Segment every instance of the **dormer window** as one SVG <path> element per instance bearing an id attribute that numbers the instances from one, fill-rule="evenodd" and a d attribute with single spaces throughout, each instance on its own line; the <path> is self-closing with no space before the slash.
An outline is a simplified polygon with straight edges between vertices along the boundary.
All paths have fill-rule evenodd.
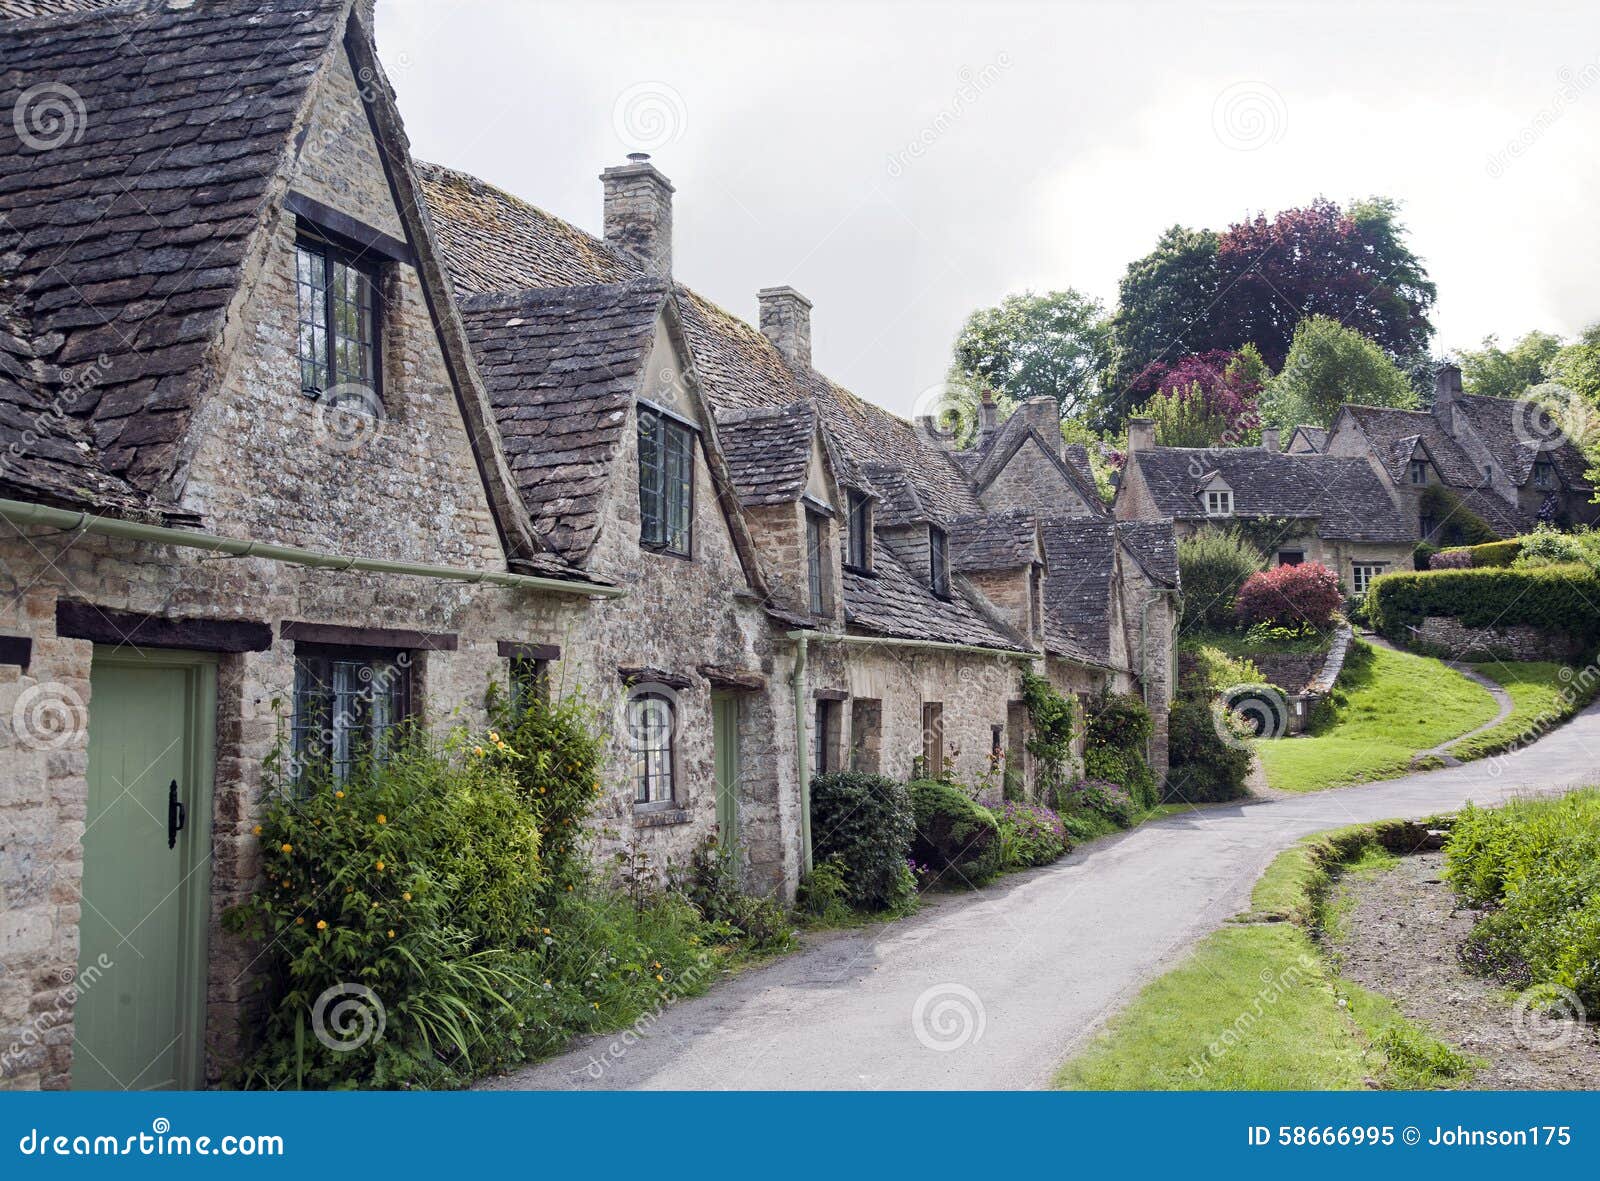
<path id="1" fill-rule="evenodd" d="M 692 428 L 645 404 L 640 404 L 638 417 L 641 546 L 686 558 L 691 555 L 694 464 L 694 432 Z"/>
<path id="2" fill-rule="evenodd" d="M 942 598 L 947 598 L 950 594 L 950 576 L 947 534 L 942 528 L 930 525 L 929 530 L 930 586 L 934 594 Z"/>
<path id="3" fill-rule="evenodd" d="M 820 513 L 808 508 L 805 512 L 806 530 L 808 586 L 808 609 L 813 616 L 821 616 L 829 613 L 827 589 L 827 571 L 825 565 L 828 552 L 827 543 L 827 519 Z"/>
<path id="4" fill-rule="evenodd" d="M 854 569 L 865 572 L 871 569 L 872 533 L 873 526 L 871 498 L 863 492 L 850 490 L 847 495 L 848 508 L 847 525 L 847 549 L 846 564 Z"/>
<path id="5" fill-rule="evenodd" d="M 304 229 L 296 244 L 297 335 L 301 392 L 315 399 L 337 386 L 355 386 L 380 396 L 380 370 L 377 290 L 379 273 L 374 265 Z M 365 399 L 354 397 L 345 401 L 359 402 Z"/>
<path id="6" fill-rule="evenodd" d="M 1233 494 L 1231 490 L 1225 489 L 1207 490 L 1204 495 L 1205 511 L 1208 516 L 1219 517 L 1231 516 L 1233 512 Z"/>
<path id="7" fill-rule="evenodd" d="M 1551 489 L 1556 487 L 1557 481 L 1554 465 L 1547 461 L 1541 460 L 1534 463 L 1532 469 L 1532 478 L 1534 487 L 1540 489 Z"/>
<path id="8" fill-rule="evenodd" d="M 1409 480 L 1412 485 L 1426 485 L 1428 481 L 1428 464 L 1426 460 L 1412 459 L 1409 464 Z"/>

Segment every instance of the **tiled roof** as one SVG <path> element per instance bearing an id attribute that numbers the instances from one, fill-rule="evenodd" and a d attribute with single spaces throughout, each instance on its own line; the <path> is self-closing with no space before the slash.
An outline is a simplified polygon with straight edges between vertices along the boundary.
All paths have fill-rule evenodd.
<path id="1" fill-rule="evenodd" d="M 1402 518 L 1379 479 L 1363 458 L 1274 452 L 1256 448 L 1157 448 L 1132 452 L 1128 462 L 1137 464 L 1163 519 L 1202 520 L 1207 516 L 1198 494 L 1201 486 L 1218 474 L 1232 490 L 1235 516 L 1317 519 L 1319 536 L 1348 540 L 1398 543 L 1415 539 L 1415 529 Z"/>
<path id="2" fill-rule="evenodd" d="M 737 408 L 720 411 L 716 416 L 717 433 L 742 505 L 767 505 L 797 501 L 805 490 L 816 427 L 815 413 L 810 402 L 798 402 L 784 408 Z"/>
<path id="3" fill-rule="evenodd" d="M 0 253 L 12 282 L 12 300 L 26 300 L 28 344 L 41 363 L 96 373 L 72 407 L 106 476 L 157 493 L 173 479 L 178 447 L 205 381 L 208 355 L 219 340 L 224 311 L 239 281 L 248 240 L 262 213 L 270 182 L 288 150 L 289 132 L 344 7 L 338 0 L 208 0 L 185 7 L 146 0 L 97 11 L 0 22 L 0 107 L 33 128 L 32 145 L 15 134 L 0 135 Z"/>
<path id="4" fill-rule="evenodd" d="M 1104 664 L 1109 662 L 1112 588 L 1115 560 L 1117 527 L 1113 522 L 1047 516 L 1039 524 L 1050 573 L 1044 585 L 1046 647 L 1053 652 Z"/>
<path id="5" fill-rule="evenodd" d="M 1075 489 L 1093 517 L 1110 517 L 1099 495 L 1089 465 L 1087 453 L 1079 444 L 1071 462 L 1064 460 L 1059 452 L 1059 441 L 1047 439 L 1034 429 L 1024 413 L 1018 412 L 1008 417 L 991 436 L 970 450 L 955 457 L 979 493 L 990 484 L 1024 445 L 1031 439 L 1062 474 L 1063 478 Z"/>
<path id="6" fill-rule="evenodd" d="M 1297 436 L 1301 439 L 1309 450 L 1315 452 L 1323 452 L 1326 446 L 1328 429 L 1321 426 L 1297 425 L 1291 433 L 1285 450 L 1292 449 Z"/>
<path id="7" fill-rule="evenodd" d="M 1170 522 L 1122 521 L 1117 524 L 1118 533 L 1124 545 L 1134 556 L 1140 566 L 1152 580 L 1161 585 L 1174 588 L 1179 588 L 1179 569 L 1176 539 Z"/>
<path id="8" fill-rule="evenodd" d="M 1463 395 L 1456 400 L 1470 424 L 1498 463 L 1505 469 L 1513 484 L 1522 487 L 1530 479 L 1535 459 L 1545 458 L 1556 466 L 1566 486 L 1583 490 L 1590 487 L 1585 460 L 1580 449 L 1562 435 L 1553 436 L 1538 404 L 1529 400 Z"/>
<path id="9" fill-rule="evenodd" d="M 1011 570 L 1030 565 L 1040 559 L 1037 519 L 1032 511 L 1023 508 L 957 518 L 950 526 L 949 541 L 950 562 L 954 571 L 969 572 Z"/>
<path id="10" fill-rule="evenodd" d="M 1408 464 L 1419 440 L 1427 451 L 1444 482 L 1458 488 L 1476 487 L 1482 483 L 1482 473 L 1463 447 L 1444 430 L 1431 412 L 1353 405 L 1346 405 L 1340 413 L 1348 413 L 1366 436 L 1380 461 L 1397 483 L 1405 483 Z"/>
<path id="11" fill-rule="evenodd" d="M 581 562 L 592 546 L 600 519 L 602 495 L 653 342 L 655 324 L 667 294 L 662 282 L 646 280 L 631 283 L 560 288 L 465 297 L 460 301 L 463 318 L 489 394 L 507 458 L 529 511 L 549 543 L 569 560 Z"/>
<path id="12" fill-rule="evenodd" d="M 912 574 L 880 539 L 874 542 L 873 571 L 869 576 L 845 567 L 842 580 L 847 623 L 861 630 L 885 636 L 939 641 L 1005 649 L 1026 648 L 1022 639 L 985 615 L 965 593 L 953 593 L 949 600 L 935 597 L 925 582 Z M 961 592 L 959 577 L 952 591 Z"/>

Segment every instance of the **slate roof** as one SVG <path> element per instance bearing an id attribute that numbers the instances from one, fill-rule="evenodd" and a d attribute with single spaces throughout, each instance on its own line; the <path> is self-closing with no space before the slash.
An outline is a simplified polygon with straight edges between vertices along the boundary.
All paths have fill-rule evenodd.
<path id="1" fill-rule="evenodd" d="M 1112 589 L 1118 528 L 1113 522 L 1052 516 L 1038 522 L 1050 572 L 1044 587 L 1046 648 L 1055 653 L 1100 664 L 1109 663 Z"/>
<path id="2" fill-rule="evenodd" d="M 507 459 L 529 511 L 547 541 L 567 559 L 582 562 L 597 535 L 602 496 L 654 338 L 655 324 L 667 293 L 663 282 L 645 280 L 622 284 L 596 285 L 471 296 L 459 300 L 463 319 L 489 393 Z"/>
<path id="3" fill-rule="evenodd" d="M 1137 464 L 1162 518 L 1178 520 L 1207 520 L 1198 492 L 1216 474 L 1232 489 L 1235 515 L 1243 517 L 1278 517 L 1316 520 L 1320 537 L 1379 543 L 1401 543 L 1414 540 L 1415 528 L 1402 518 L 1376 474 L 1363 458 L 1309 454 L 1288 454 L 1255 448 L 1223 448 L 1201 449 L 1159 447 L 1130 453 L 1129 462 Z"/>
<path id="4" fill-rule="evenodd" d="M 1482 472 L 1463 447 L 1445 431 L 1431 412 L 1356 405 L 1345 405 L 1340 414 L 1348 413 L 1366 436 L 1379 460 L 1397 483 L 1406 483 L 1407 467 L 1419 440 L 1427 451 L 1444 482 L 1457 488 L 1474 488 L 1483 482 Z"/>
<path id="5" fill-rule="evenodd" d="M 1031 510 L 1014 509 L 957 518 L 949 527 L 949 554 L 952 569 L 961 572 L 1001 571 L 1022 568 L 1040 560 L 1037 517 Z"/>
<path id="6" fill-rule="evenodd" d="M 805 490 L 816 427 L 815 413 L 810 402 L 798 402 L 782 408 L 732 408 L 716 413 L 717 434 L 741 503 L 747 506 L 791 503 L 799 499 Z"/>
<path id="7" fill-rule="evenodd" d="M 205 382 L 208 355 L 219 341 L 224 311 L 238 284 L 244 254 L 288 145 L 288 133 L 338 25 L 341 0 L 210 0 L 177 9 L 155 0 L 140 0 L 111 8 L 0 22 L 0 110 L 41 110 L 52 96 L 65 122 L 32 124 L 34 145 L 10 131 L 0 137 L 0 254 L 12 286 L 7 300 L 27 313 L 22 334 L 41 365 L 95 369 L 95 378 L 71 407 L 105 477 L 156 494 L 173 478 L 178 446 Z M 7 13 L 33 7 L 8 0 Z M 43 84 L 67 88 L 50 93 L 33 90 Z"/>
<path id="8" fill-rule="evenodd" d="M 875 538 L 872 574 L 866 575 L 845 566 L 843 576 L 843 597 L 847 622 L 857 629 L 879 635 L 915 639 L 927 639 L 1001 649 L 1017 649 L 1027 647 L 1024 641 L 980 610 L 966 593 L 955 593 L 948 599 L 936 598 L 925 582 L 906 568 L 881 538 Z M 961 592 L 961 578 L 955 577 L 953 589 Z"/>
<path id="9" fill-rule="evenodd" d="M 1480 439 L 1517 487 L 1525 486 L 1531 477 L 1533 464 L 1538 459 L 1546 459 L 1555 465 L 1568 488 L 1590 489 L 1586 463 L 1580 449 L 1564 436 L 1549 437 L 1547 424 L 1537 404 L 1530 400 L 1463 395 L 1455 400 Z"/>
<path id="10" fill-rule="evenodd" d="M 1176 537 L 1168 522 L 1125 521 L 1116 523 L 1119 537 L 1147 575 L 1159 585 L 1180 589 L 1179 570 Z"/>
<path id="11" fill-rule="evenodd" d="M 1306 425 L 1297 425 L 1291 433 L 1285 450 L 1293 451 L 1295 444 L 1296 437 L 1299 437 L 1310 451 L 1320 453 L 1325 451 L 1328 434 L 1328 429 L 1323 427 Z"/>

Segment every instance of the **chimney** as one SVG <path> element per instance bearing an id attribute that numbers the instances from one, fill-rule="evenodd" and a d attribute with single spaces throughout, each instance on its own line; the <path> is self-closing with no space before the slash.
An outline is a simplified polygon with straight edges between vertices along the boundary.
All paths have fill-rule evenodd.
<path id="1" fill-rule="evenodd" d="M 1052 397 L 1044 396 L 1026 399 L 1016 412 L 1024 417 L 1030 426 L 1042 436 L 1047 444 L 1053 444 L 1057 455 L 1065 456 L 1065 442 L 1061 432 L 1060 407 Z"/>
<path id="2" fill-rule="evenodd" d="M 1266 451 L 1275 453 L 1280 451 L 1280 433 L 1278 428 L 1263 427 L 1261 432 L 1262 438 L 1262 448 Z"/>
<path id="3" fill-rule="evenodd" d="M 980 446 L 986 445 L 998 430 L 998 409 L 992 391 L 984 389 L 980 397 L 978 442 Z"/>
<path id="4" fill-rule="evenodd" d="M 621 247 L 641 260 L 651 272 L 665 276 L 671 273 L 672 205 L 673 186 L 650 162 L 648 153 L 636 152 L 628 154 L 629 164 L 608 168 L 601 174 L 604 190 L 603 230 L 605 240 Z"/>
<path id="5" fill-rule="evenodd" d="M 1450 431 L 1454 424 L 1453 404 L 1462 396 L 1462 376 L 1460 368 L 1452 363 L 1446 362 L 1435 371 L 1435 389 L 1433 409 L 1435 416 L 1445 430 Z"/>
<path id="6" fill-rule="evenodd" d="M 1127 420 L 1127 453 L 1131 455 L 1135 452 L 1151 450 L 1155 447 L 1155 431 L 1153 419 L 1146 417 L 1132 417 Z"/>
<path id="7" fill-rule="evenodd" d="M 810 369 L 812 362 L 811 331 L 811 301 L 793 287 L 787 285 L 762 289 L 758 293 L 760 331 L 779 349 L 791 364 L 802 369 Z"/>

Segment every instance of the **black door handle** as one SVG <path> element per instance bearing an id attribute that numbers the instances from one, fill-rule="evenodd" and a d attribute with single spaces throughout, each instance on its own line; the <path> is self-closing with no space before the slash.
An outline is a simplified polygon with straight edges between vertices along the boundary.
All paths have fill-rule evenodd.
<path id="1" fill-rule="evenodd" d="M 169 787 L 168 812 L 167 816 L 168 842 L 169 849 L 174 848 L 176 843 L 177 835 L 186 826 L 186 806 L 178 800 L 178 784 L 174 778 Z"/>

